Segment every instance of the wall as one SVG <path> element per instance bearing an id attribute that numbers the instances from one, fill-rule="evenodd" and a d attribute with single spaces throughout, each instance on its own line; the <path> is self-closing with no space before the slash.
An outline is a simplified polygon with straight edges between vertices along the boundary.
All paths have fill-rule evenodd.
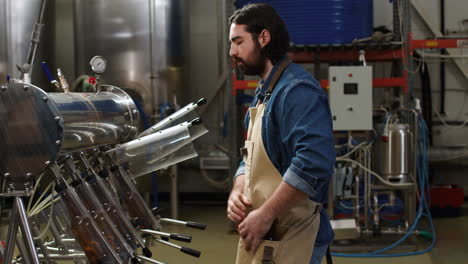
<path id="1" fill-rule="evenodd" d="M 55 0 L 55 22 L 55 46 L 57 47 L 55 50 L 55 59 L 54 63 L 56 68 L 61 68 L 62 72 L 67 78 L 70 83 L 76 78 L 78 73 L 75 72 L 74 47 L 73 5 L 73 0 Z"/>

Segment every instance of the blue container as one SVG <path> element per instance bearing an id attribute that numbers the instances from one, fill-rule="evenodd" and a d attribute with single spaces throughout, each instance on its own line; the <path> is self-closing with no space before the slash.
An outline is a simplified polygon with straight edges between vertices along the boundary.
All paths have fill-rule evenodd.
<path id="1" fill-rule="evenodd" d="M 288 28 L 293 44 L 298 45 L 336 44 L 351 43 L 353 40 L 368 37 L 372 35 L 373 21 L 373 0 L 237 0 L 235 5 L 239 8 L 249 3 L 267 3 L 274 7 L 275 9 L 285 22 Z"/>

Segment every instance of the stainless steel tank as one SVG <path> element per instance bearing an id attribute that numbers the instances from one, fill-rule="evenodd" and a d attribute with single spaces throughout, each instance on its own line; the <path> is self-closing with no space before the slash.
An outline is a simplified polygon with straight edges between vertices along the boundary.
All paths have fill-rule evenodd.
<path id="1" fill-rule="evenodd" d="M 387 180 L 393 183 L 406 183 L 410 181 L 410 174 L 412 171 L 412 157 L 411 152 L 413 151 L 411 147 L 412 145 L 412 137 L 409 125 L 405 124 L 388 124 L 388 135 L 380 138 L 376 147 L 377 151 L 377 166 L 376 170 Z"/>
<path id="2" fill-rule="evenodd" d="M 139 118 L 139 113 L 132 99 L 123 91 L 119 88 L 108 85 L 102 85 L 100 93 L 49 93 L 48 95 L 57 106 L 64 123 L 64 137 L 61 149 L 61 153 L 67 153 L 102 145 L 122 143 L 134 138 L 138 130 Z"/>
<path id="3" fill-rule="evenodd" d="M 7 74 L 15 78 L 19 78 L 20 73 L 15 65 L 22 66 L 27 60 L 28 52 L 33 29 L 39 14 L 42 1 L 36 0 L 0 0 L 0 84 L 5 83 Z M 39 64 L 42 60 L 49 61 L 47 54 L 49 45 L 49 38 L 46 31 L 46 27 L 44 27 L 41 35 L 32 75 L 32 83 L 39 84 L 45 84 L 47 81 L 41 72 L 42 70 Z M 46 10 L 44 16 L 46 24 L 53 20 L 51 9 L 52 1 L 47 1 Z"/>
<path id="4" fill-rule="evenodd" d="M 0 193 L 5 193 L 12 195 L 24 192 L 29 193 L 32 189 L 32 180 L 56 161 L 60 154 L 73 152 L 103 145 L 111 145 L 126 142 L 136 136 L 139 119 L 139 114 L 133 101 L 126 93 L 116 87 L 103 85 L 99 93 L 46 93 L 40 88 L 34 85 L 19 83 L 9 83 L 0 86 L 0 150 Z"/>
<path id="5" fill-rule="evenodd" d="M 173 102 L 175 95 L 182 104 L 183 96 L 182 90 L 186 63 L 186 51 L 188 47 L 188 25 L 187 20 L 188 0 L 99 0 L 74 0 L 75 22 L 76 73 L 82 74 L 87 72 L 89 59 L 97 54 L 105 57 L 109 63 L 109 67 L 103 78 L 128 92 L 134 98 L 143 101 L 145 111 L 149 114 L 157 113 L 160 105 L 167 102 Z"/>

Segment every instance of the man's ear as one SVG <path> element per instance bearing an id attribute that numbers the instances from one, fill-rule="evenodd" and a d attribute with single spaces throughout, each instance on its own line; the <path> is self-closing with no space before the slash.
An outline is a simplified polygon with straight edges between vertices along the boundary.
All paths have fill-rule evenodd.
<path id="1" fill-rule="evenodd" d="M 258 39 L 259 43 L 261 47 L 262 48 L 266 46 L 271 40 L 271 36 L 269 31 L 265 29 L 263 29 L 260 33 Z"/>

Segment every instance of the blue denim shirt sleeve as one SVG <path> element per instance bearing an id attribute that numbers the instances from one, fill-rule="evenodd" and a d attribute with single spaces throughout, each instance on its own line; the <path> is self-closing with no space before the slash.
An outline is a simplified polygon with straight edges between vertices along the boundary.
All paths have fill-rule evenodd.
<path id="1" fill-rule="evenodd" d="M 331 115 L 327 96 L 316 83 L 300 80 L 291 84 L 281 95 L 276 108 L 281 128 L 280 135 L 282 143 L 286 145 L 292 152 L 292 158 L 291 163 L 283 175 L 283 180 L 295 188 L 307 194 L 313 200 L 317 202 L 323 201 L 326 196 L 328 191 L 327 187 L 332 173 L 335 160 L 334 142 Z"/>
<path id="2" fill-rule="evenodd" d="M 243 174 L 245 174 L 245 164 L 243 160 L 240 163 L 238 168 L 234 176 L 234 182 L 235 180 L 238 176 L 239 176 Z"/>

